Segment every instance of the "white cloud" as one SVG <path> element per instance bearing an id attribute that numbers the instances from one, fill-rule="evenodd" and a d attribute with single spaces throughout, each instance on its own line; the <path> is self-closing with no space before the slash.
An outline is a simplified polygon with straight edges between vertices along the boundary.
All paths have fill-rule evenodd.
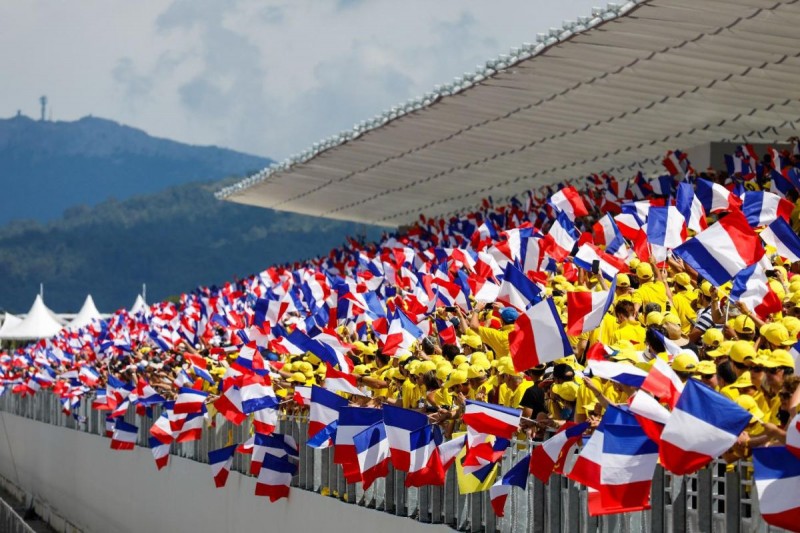
<path id="1" fill-rule="evenodd" d="M 5 2 L 0 9 L 0 48 L 9 52 L 0 55 L 0 71 L 7 73 L 0 87 L 0 116 L 11 116 L 17 108 L 36 116 L 39 94 L 49 95 L 56 119 L 71 120 L 87 114 L 102 116 L 145 129 L 151 134 L 199 144 L 216 144 L 280 159 L 399 102 L 425 92 L 521 42 L 535 40 L 535 34 L 559 25 L 563 19 L 587 14 L 595 2 L 588 0 L 528 0 L 524 1 L 430 0 L 287 0 L 283 2 L 194 0 L 173 0 L 168 6 L 159 0 L 124 1 L 87 0 L 65 3 L 58 0 L 41 0 L 30 2 Z"/>

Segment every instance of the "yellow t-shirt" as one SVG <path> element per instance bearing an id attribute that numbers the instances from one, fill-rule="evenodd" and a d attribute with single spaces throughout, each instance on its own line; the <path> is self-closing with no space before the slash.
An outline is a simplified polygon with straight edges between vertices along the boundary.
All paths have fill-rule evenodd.
<path id="1" fill-rule="evenodd" d="M 408 409 L 416 409 L 419 401 L 422 395 L 417 385 L 409 379 L 406 379 L 403 383 L 401 388 L 402 402 L 402 407 Z"/>
<path id="2" fill-rule="evenodd" d="M 693 291 L 684 291 L 679 293 L 673 294 L 674 311 L 681 320 L 681 327 L 682 333 L 688 335 L 692 329 L 693 325 L 697 318 L 697 314 L 692 305 L 693 300 L 695 300 L 697 296 Z"/>
<path id="3" fill-rule="evenodd" d="M 616 344 L 621 340 L 628 340 L 638 349 L 643 349 L 644 345 L 646 330 L 641 324 L 636 321 L 629 320 L 624 323 L 618 325 L 618 327 L 612 336 L 612 344 Z"/>
<path id="4" fill-rule="evenodd" d="M 481 326 L 478 330 L 478 333 L 481 338 L 483 343 L 491 347 L 497 359 L 511 355 L 509 354 L 509 342 L 508 338 L 510 333 L 514 328 L 514 324 L 506 325 L 499 329 L 500 330 Z"/>
<path id="5" fill-rule="evenodd" d="M 666 288 L 663 282 L 659 281 L 650 281 L 642 284 L 639 287 L 634 293 L 632 300 L 633 300 L 634 304 L 638 304 L 642 307 L 649 303 L 656 303 L 661 305 L 661 313 L 666 312 L 667 297 Z"/>

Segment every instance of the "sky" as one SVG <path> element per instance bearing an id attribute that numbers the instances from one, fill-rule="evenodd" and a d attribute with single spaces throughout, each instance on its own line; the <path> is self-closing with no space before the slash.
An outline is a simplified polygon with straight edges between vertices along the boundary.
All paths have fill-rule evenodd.
<path id="1" fill-rule="evenodd" d="M 92 114 L 146 130 L 149 134 L 194 144 L 222 146 L 280 160 L 399 103 L 429 91 L 524 42 L 535 43 L 536 35 L 579 16 L 589 16 L 592 6 L 605 5 L 604 0 L 290 0 L 284 2 L 257 0 L 38 0 L 0 2 L 0 118 L 17 114 L 39 117 L 39 96 L 48 95 L 53 120 L 73 120 Z"/>

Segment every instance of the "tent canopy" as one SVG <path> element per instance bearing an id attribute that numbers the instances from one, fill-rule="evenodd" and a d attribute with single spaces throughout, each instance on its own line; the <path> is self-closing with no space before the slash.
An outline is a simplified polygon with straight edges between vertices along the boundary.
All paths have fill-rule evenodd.
<path id="1" fill-rule="evenodd" d="M 312 147 L 301 154 L 219 192 L 218 197 L 240 203 L 331 218 L 394 226 L 416 220 L 419 215 L 443 215 L 476 207 L 483 198 L 503 199 L 543 186 L 604 171 L 626 180 L 640 170 L 650 173 L 663 170 L 660 163 L 667 150 L 686 149 L 713 141 L 782 141 L 795 134 L 800 115 L 800 99 L 793 98 L 800 83 L 800 2 L 789 0 L 635 0 L 551 30 L 534 45 L 525 45 L 487 63 L 486 68 L 400 106 Z"/>
<path id="2" fill-rule="evenodd" d="M 2 326 L 0 326 L 0 339 L 4 333 L 11 330 L 21 323 L 22 319 L 10 313 L 6 312 L 4 320 Z"/>
<path id="3" fill-rule="evenodd" d="M 134 302 L 134 303 L 130 309 L 129 313 L 133 315 L 144 309 L 147 305 L 142 295 L 138 294 Z"/>
<path id="4" fill-rule="evenodd" d="M 58 321 L 53 318 L 53 313 L 44 303 L 41 295 L 37 295 L 32 305 L 25 318 L 14 327 L 0 333 L 0 339 L 9 340 L 34 340 L 52 337 L 62 329 L 62 325 Z"/>
<path id="5" fill-rule="evenodd" d="M 77 329 L 87 325 L 97 318 L 99 320 L 103 318 L 97 309 L 90 293 L 86 298 L 82 307 L 73 320 L 69 323 L 68 327 Z"/>

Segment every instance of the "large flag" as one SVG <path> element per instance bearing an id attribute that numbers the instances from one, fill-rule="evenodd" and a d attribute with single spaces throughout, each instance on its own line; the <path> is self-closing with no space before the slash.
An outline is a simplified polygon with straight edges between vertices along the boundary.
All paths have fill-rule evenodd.
<path id="1" fill-rule="evenodd" d="M 689 379 L 662 433 L 660 449 L 660 458 L 664 467 L 671 472 L 678 475 L 690 474 L 700 469 L 731 447 L 751 420 L 751 414 L 735 403 L 695 380 Z"/>
<path id="2" fill-rule="evenodd" d="M 541 292 L 534 282 L 529 279 L 518 269 L 511 262 L 505 268 L 503 280 L 496 300 L 506 305 L 513 307 L 522 312 L 540 299 Z"/>
<path id="3" fill-rule="evenodd" d="M 235 444 L 208 452 L 208 458 L 216 488 L 221 488 L 225 486 L 232 465 L 234 452 L 236 451 L 237 445 Z"/>
<path id="4" fill-rule="evenodd" d="M 348 405 L 348 401 L 344 398 L 323 388 L 314 385 L 311 389 L 311 400 L 309 412 L 308 439 L 307 444 L 315 448 L 325 448 L 331 445 L 337 429 L 340 409 Z"/>
<path id="5" fill-rule="evenodd" d="M 626 424 L 607 424 L 604 429 L 603 451 L 601 473 L 600 498 L 605 514 L 650 509 L 649 499 L 652 480 L 658 460 L 658 445 L 648 437 L 632 416 L 628 415 L 629 419 Z"/>
<path id="6" fill-rule="evenodd" d="M 507 439 L 511 439 L 518 429 L 521 415 L 521 410 L 483 402 L 467 400 L 464 414 L 462 420 L 464 424 L 475 432 Z"/>
<path id="7" fill-rule="evenodd" d="M 411 432 L 409 436 L 410 443 L 409 466 L 405 485 L 417 487 L 428 485 L 443 485 L 445 480 L 445 471 L 438 445 L 442 440 L 441 432 L 437 426 L 427 425 Z"/>
<path id="8" fill-rule="evenodd" d="M 716 223 L 675 249 L 674 253 L 685 261 L 704 277 L 716 286 L 720 286 L 729 281 L 740 271 L 757 262 L 764 254 L 764 249 L 758 237 L 741 212 L 735 211 L 728 214 Z"/>
<path id="9" fill-rule="evenodd" d="M 551 298 L 547 298 L 536 304 L 520 315 L 515 322 L 514 329 L 509 335 L 509 344 L 510 352 L 516 371 L 521 372 L 538 365 L 571 355 L 573 351 L 565 332 L 560 317 Z"/>
<path id="10" fill-rule="evenodd" d="M 394 468 L 408 473 L 411 459 L 411 436 L 413 432 L 429 424 L 426 414 L 390 405 L 385 403 L 382 408 L 386 433 L 391 454 L 391 461 Z"/>
<path id="11" fill-rule="evenodd" d="M 800 460 L 789 452 L 785 447 L 760 447 L 753 449 L 753 463 L 755 483 L 759 500 L 759 510 L 761 515 L 768 524 L 791 531 L 800 531 L 800 480 Z"/>
<path id="12" fill-rule="evenodd" d="M 563 468 L 569 450 L 580 441 L 584 433 L 589 427 L 589 422 L 578 424 L 567 422 L 551 437 L 543 441 L 540 445 L 535 447 L 531 455 L 530 472 L 544 483 L 548 482 L 553 472 L 560 472 Z"/>
<path id="13" fill-rule="evenodd" d="M 504 517 L 504 507 L 512 486 L 516 486 L 520 488 L 525 489 L 527 485 L 528 471 L 531 460 L 531 455 L 525 455 L 499 480 L 489 489 L 491 504 L 496 515 L 499 517 Z"/>
<path id="14" fill-rule="evenodd" d="M 607 291 L 585 292 L 571 291 L 567 293 L 567 334 L 575 336 L 593 330 L 599 327 L 604 317 L 614 300 L 615 286 L 616 280 L 613 281 L 611 289 Z"/>
<path id="15" fill-rule="evenodd" d="M 670 411 L 663 406 L 651 395 L 642 391 L 638 391 L 628 400 L 629 408 L 636 418 L 642 428 L 649 438 L 660 445 L 663 430 L 670 417 Z"/>
<path id="16" fill-rule="evenodd" d="M 572 186 L 561 189 L 550 197 L 549 203 L 560 212 L 562 212 L 572 220 L 574 221 L 576 217 L 586 216 L 589 214 L 583 199 L 578 191 Z"/>
<path id="17" fill-rule="evenodd" d="M 794 232 L 789 224 L 781 218 L 773 222 L 761 232 L 760 237 L 767 244 L 776 248 L 778 255 L 787 258 L 792 262 L 800 261 L 800 237 Z"/>
<path id="18" fill-rule="evenodd" d="M 683 243 L 686 239 L 687 235 L 685 219 L 676 206 L 665 206 L 663 207 L 651 207 L 648 218 L 647 227 L 647 239 L 651 244 L 667 248 L 674 248 Z"/>
<path id="19" fill-rule="evenodd" d="M 201 412 L 209 393 L 186 387 L 181 387 L 173 408 L 173 412 L 176 414 L 188 414 Z"/>
<path id="20" fill-rule="evenodd" d="M 268 454 L 264 459 L 258 474 L 255 491 L 255 495 L 269 497 L 270 501 L 274 502 L 282 498 L 288 498 L 289 494 L 291 481 L 293 476 L 297 470 L 297 466 L 289 461 L 287 458 L 279 458 Z"/>
<path id="21" fill-rule="evenodd" d="M 383 422 L 379 421 L 353 436 L 353 440 L 360 470 L 363 489 L 367 490 L 376 479 L 385 477 L 388 473 L 390 458 L 389 442 Z"/>
<path id="22" fill-rule="evenodd" d="M 359 396 L 367 396 L 364 392 L 357 387 L 357 379 L 355 375 L 339 371 L 329 364 L 328 363 L 324 383 L 324 388 L 332 392 L 343 392 Z"/>
<path id="23" fill-rule="evenodd" d="M 742 211 L 751 227 L 767 226 L 773 222 L 778 218 L 782 218 L 788 222 L 795 206 L 790 201 L 785 199 L 774 193 L 758 191 L 749 191 L 745 193 L 742 207 Z"/>
<path id="24" fill-rule="evenodd" d="M 348 483 L 353 483 L 361 480 L 361 476 L 357 452 L 353 440 L 354 436 L 383 419 L 383 414 L 380 408 L 341 407 L 340 411 L 338 425 L 334 441 L 334 463 L 343 465 L 344 474 Z"/>

